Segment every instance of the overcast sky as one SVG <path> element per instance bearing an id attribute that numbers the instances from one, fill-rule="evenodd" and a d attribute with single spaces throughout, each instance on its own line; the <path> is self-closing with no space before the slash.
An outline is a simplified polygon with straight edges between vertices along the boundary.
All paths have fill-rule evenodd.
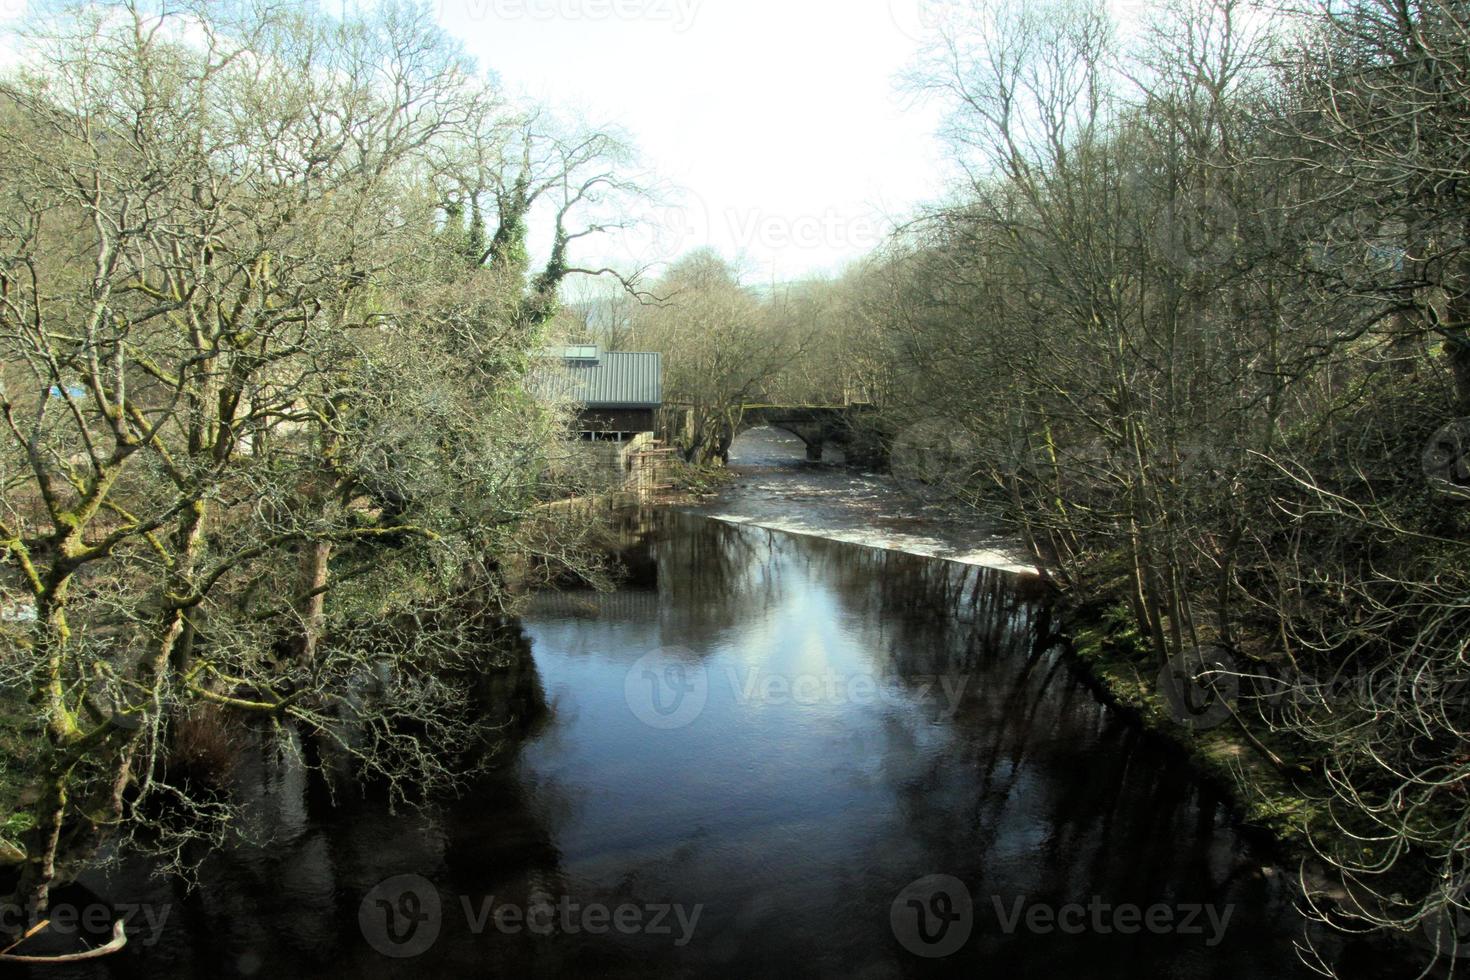
<path id="1" fill-rule="evenodd" d="M 440 20 L 509 90 L 625 128 L 654 172 L 684 190 L 654 212 L 655 229 L 587 248 L 584 257 L 658 261 L 707 243 L 742 264 L 752 282 L 786 280 L 834 270 L 871 249 L 896 219 L 940 192 L 936 112 L 901 95 L 894 78 L 914 57 L 919 27 L 916 0 L 434 0 Z"/>

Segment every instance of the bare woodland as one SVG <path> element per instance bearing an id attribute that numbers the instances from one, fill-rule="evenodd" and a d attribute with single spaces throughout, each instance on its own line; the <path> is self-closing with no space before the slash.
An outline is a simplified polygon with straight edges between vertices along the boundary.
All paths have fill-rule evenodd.
<path id="1" fill-rule="evenodd" d="M 1470 160 L 1470 12 L 1462 3 L 1371 0 L 1265 6 L 1222 0 L 1155 5 L 1126 33 L 1101 4 L 1059 2 L 1019 5 L 960 0 L 930 5 L 937 26 L 906 87 L 945 106 L 954 192 L 842 278 L 751 296 L 737 316 L 754 323 L 749 351 L 785 350 L 775 365 L 741 353 L 722 369 L 718 331 L 633 333 L 720 382 L 674 382 L 676 397 L 717 397 L 710 424 L 735 431 L 741 402 L 876 403 L 875 433 L 894 455 L 926 455 L 923 480 L 1017 530 L 1067 597 L 1107 623 L 1132 672 L 1151 679 L 1164 669 L 1230 690 L 1229 730 L 1258 762 L 1235 772 L 1244 800 L 1267 797 L 1310 854 L 1305 910 L 1340 930 L 1376 932 L 1429 946 L 1426 970 L 1445 969 L 1462 950 L 1470 873 L 1469 564 L 1470 262 L 1465 174 Z M 669 284 L 670 304 L 701 308 L 719 293 Z M 1304 958 L 1329 972 L 1308 943 Z"/>
<path id="2" fill-rule="evenodd" d="M 508 610 L 508 583 L 537 575 L 600 574 L 584 521 L 537 505 L 566 494 L 562 417 L 525 384 L 560 282 L 575 269 L 572 245 L 603 224 L 610 199 L 637 190 L 628 156 L 615 134 L 558 129 L 540 109 L 512 104 L 486 85 L 423 9 L 384 4 L 368 19 L 340 21 L 297 6 L 197 4 L 160 16 L 140 5 L 80 6 L 28 40 L 31 58 L 4 86 L 0 181 L 7 202 L 0 223 L 0 538 L 3 542 L 4 682 L 36 737 L 35 784 L 13 819 L 25 852 L 20 896 L 38 917 L 54 884 L 104 836 L 143 830 L 136 843 L 183 861 L 189 840 L 219 841 L 231 825 L 230 801 L 171 766 L 192 731 L 249 720 L 299 749 L 298 735 L 313 742 L 312 765 L 336 757 L 405 798 L 450 777 L 477 731 L 453 669 L 475 659 L 467 630 Z M 524 241 L 536 201 L 553 201 L 555 249 L 546 267 L 530 271 Z"/>
<path id="3" fill-rule="evenodd" d="M 907 91 L 944 105 L 953 191 L 842 278 L 755 291 L 714 252 L 687 254 L 644 288 L 637 273 L 577 264 L 582 240 L 625 224 L 650 187 L 622 136 L 564 125 L 487 87 L 424 14 L 392 5 L 348 23 L 286 7 L 189 5 L 161 21 L 129 6 L 82 8 L 33 41 L 33 57 L 0 88 L 0 411 L 0 598 L 5 604 L 3 676 L 39 737 L 38 788 L 24 810 L 24 897 L 39 915 L 72 854 L 113 833 L 166 852 L 229 826 L 229 802 L 171 776 L 170 750 L 200 717 L 245 717 L 306 733 L 402 790 L 453 777 L 454 760 L 429 748 L 475 738 L 455 676 L 467 623 L 506 613 L 514 575 L 602 574 L 587 524 L 537 504 L 578 492 L 560 465 L 563 419 L 532 396 L 526 377 L 547 332 L 667 355 L 666 398 L 688 414 L 682 449 L 692 463 L 726 457 L 747 405 L 872 403 L 871 436 L 893 446 L 916 432 L 943 433 L 943 489 L 1023 537 L 1059 591 L 1105 622 L 1141 674 L 1203 662 L 1236 685 L 1229 726 L 1298 802 L 1286 815 L 1332 882 L 1307 880 L 1306 911 L 1340 929 L 1433 939 L 1426 975 L 1461 953 L 1445 924 L 1470 914 L 1470 471 L 1470 111 L 1470 8 L 1451 0 L 1335 0 L 1265 8 L 1236 0 L 1177 0 L 1123 32 L 1102 4 L 947 2 Z M 553 215 L 551 258 L 532 269 L 527 221 Z M 563 303 L 573 276 L 602 277 L 613 289 Z M 1241 793 L 1251 797 L 1259 768 L 1240 767 Z"/>
<path id="4" fill-rule="evenodd" d="M 979 507 L 1010 518 L 1067 593 L 1113 616 L 1142 673 L 1173 663 L 1209 664 L 1240 690 L 1231 727 L 1301 795 L 1291 818 L 1337 883 L 1330 901 L 1309 881 L 1311 909 L 1340 928 L 1436 937 L 1441 969 L 1450 961 L 1470 882 L 1470 706 L 1467 696 L 1467 509 L 1461 419 L 1470 413 L 1470 254 L 1466 254 L 1470 12 L 1460 3 L 1359 0 L 1281 9 L 1217 0 L 1157 9 L 1130 41 L 1100 11 L 1079 4 L 953 5 L 911 84 L 950 108 L 948 138 L 962 183 L 953 204 L 933 210 L 862 275 L 853 322 L 893 371 L 877 378 L 894 429 L 936 418 L 970 450 L 948 481 Z M 1246 799 L 1255 789 L 1249 769 L 1238 774 Z"/>

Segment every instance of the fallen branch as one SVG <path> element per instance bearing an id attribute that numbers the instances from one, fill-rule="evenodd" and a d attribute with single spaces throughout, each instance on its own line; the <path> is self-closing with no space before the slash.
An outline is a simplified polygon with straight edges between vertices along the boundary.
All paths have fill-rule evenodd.
<path id="1" fill-rule="evenodd" d="M 37 956 L 11 953 L 10 951 L 51 924 L 49 920 L 43 920 L 24 934 L 21 938 L 0 952 L 0 962 L 11 962 L 45 964 L 73 962 L 97 958 L 121 950 L 127 943 L 123 920 L 118 920 L 114 923 L 112 939 L 105 945 L 75 953 L 62 954 L 51 956 Z"/>

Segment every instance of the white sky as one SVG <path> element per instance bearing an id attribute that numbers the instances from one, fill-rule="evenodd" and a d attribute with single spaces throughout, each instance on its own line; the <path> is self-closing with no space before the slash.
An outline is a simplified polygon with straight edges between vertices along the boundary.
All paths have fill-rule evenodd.
<path id="1" fill-rule="evenodd" d="M 940 193 L 941 152 L 933 137 L 939 119 L 934 108 L 911 105 L 894 80 L 916 53 L 921 0 L 434 0 L 439 19 L 511 91 L 628 131 L 650 169 L 683 190 L 657 207 L 652 228 L 614 240 L 585 241 L 578 261 L 616 260 L 621 266 L 666 260 L 705 244 L 741 263 L 751 282 L 786 280 L 832 271 L 872 249 L 896 220 Z"/>
<path id="2" fill-rule="evenodd" d="M 952 0 L 430 0 L 440 22 L 514 95 L 526 96 L 558 112 L 626 131 L 640 151 L 644 167 L 676 189 L 660 195 L 640 230 L 582 240 L 573 258 L 578 264 L 611 264 L 625 270 L 664 263 L 705 244 L 738 262 L 750 283 L 783 281 L 836 272 L 880 243 L 892 226 L 942 194 L 946 167 L 937 138 L 940 110 L 903 94 L 896 78 L 915 59 L 930 11 Z M 26 9 L 26 0 L 0 0 L 0 23 L 17 19 Z M 1148 0 L 1110 0 L 1129 21 Z M 548 235 L 544 220 L 532 226 L 532 250 L 543 252 Z M 14 51 L 0 50 L 0 67 L 14 58 Z M 338 0 L 348 7 L 372 0 Z"/>

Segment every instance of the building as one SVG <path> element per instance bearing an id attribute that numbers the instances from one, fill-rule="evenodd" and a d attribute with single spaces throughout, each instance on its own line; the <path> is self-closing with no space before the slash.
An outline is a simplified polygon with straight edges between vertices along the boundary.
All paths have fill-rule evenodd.
<path id="1" fill-rule="evenodd" d="M 571 402 L 576 412 L 575 430 L 587 446 L 594 468 L 612 487 L 652 492 L 663 487 L 665 466 L 672 454 L 656 437 L 662 403 L 662 354 L 651 352 L 604 351 L 590 344 L 552 349 L 542 389 L 559 401 Z"/>
<path id="2" fill-rule="evenodd" d="M 626 352 L 604 351 L 593 345 L 563 347 L 556 352 L 561 358 L 561 370 L 556 373 L 557 394 L 578 405 L 578 429 L 584 440 L 627 442 L 642 434 L 656 432 L 658 425 L 658 414 L 662 404 L 662 355 L 654 352 Z"/>

